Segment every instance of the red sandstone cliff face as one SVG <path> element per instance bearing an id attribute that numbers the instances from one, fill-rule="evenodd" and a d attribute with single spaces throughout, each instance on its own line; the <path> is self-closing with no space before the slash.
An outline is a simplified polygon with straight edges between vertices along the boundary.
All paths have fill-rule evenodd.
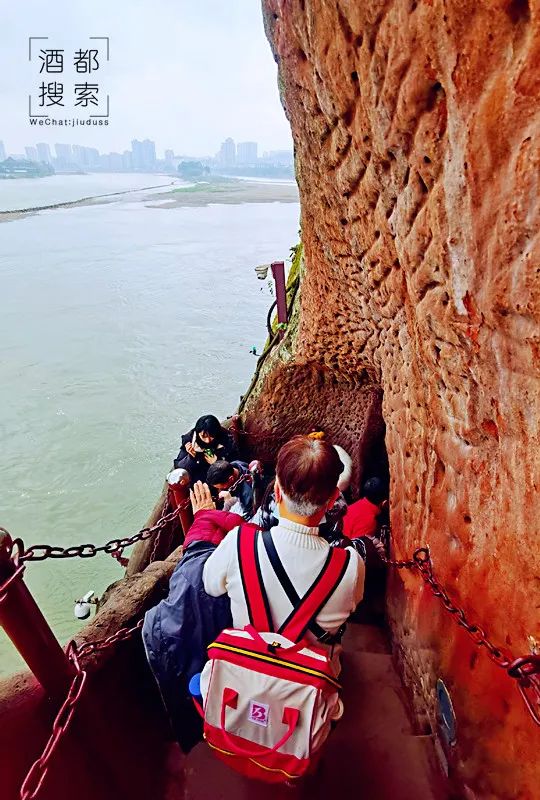
<path id="1" fill-rule="evenodd" d="M 528 653 L 540 637 L 540 557 L 535 535 L 540 509 L 539 403 L 540 305 L 539 182 L 540 2 L 535 0 L 263 0 L 267 31 L 279 65 L 281 90 L 294 137 L 301 201 L 305 263 L 299 327 L 286 345 L 290 350 L 263 378 L 246 407 L 248 424 L 264 414 L 263 426 L 288 432 L 309 425 L 326 428 L 360 457 L 374 398 L 382 388 L 387 450 L 390 460 L 393 539 L 397 556 L 409 555 L 418 544 L 429 544 L 437 572 L 453 594 L 498 643 L 518 655 Z M 531 800 L 538 797 L 540 732 L 526 712 L 515 685 L 443 613 L 414 575 L 394 578 L 388 605 L 406 676 L 421 706 L 433 710 L 435 680 L 441 676 L 450 688 L 458 720 L 457 744 L 448 755 L 468 797 Z"/>

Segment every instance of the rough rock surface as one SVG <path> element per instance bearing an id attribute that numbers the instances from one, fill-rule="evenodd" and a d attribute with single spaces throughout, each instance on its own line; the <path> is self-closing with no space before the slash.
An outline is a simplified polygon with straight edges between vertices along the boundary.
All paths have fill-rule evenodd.
<path id="1" fill-rule="evenodd" d="M 275 359 L 246 405 L 246 423 L 255 433 L 262 425 L 274 431 L 323 426 L 349 447 L 366 429 L 367 397 L 381 391 L 391 476 L 391 510 L 395 553 L 402 556 L 429 542 L 438 576 L 470 615 L 487 629 L 493 640 L 516 655 L 528 654 L 540 638 L 540 559 L 535 530 L 540 513 L 539 398 L 540 311 L 539 178 L 540 2 L 528 0 L 263 0 L 265 23 L 279 67 L 280 88 L 293 133 L 301 198 L 305 262 L 299 327 L 287 359 Z M 393 579 L 388 606 L 406 678 L 435 730 L 435 680 L 441 676 L 450 690 L 458 721 L 457 744 L 446 752 L 464 797 L 531 800 L 538 796 L 540 732 L 528 715 L 514 683 L 448 618 L 415 575 L 401 573 Z"/>

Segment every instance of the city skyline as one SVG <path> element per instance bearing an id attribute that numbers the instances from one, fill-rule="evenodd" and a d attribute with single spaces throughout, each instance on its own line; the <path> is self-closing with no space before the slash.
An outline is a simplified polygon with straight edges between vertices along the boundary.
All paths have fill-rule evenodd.
<path id="1" fill-rule="evenodd" d="M 46 143 L 37 141 L 32 144 L 18 144 L 16 150 L 10 150 L 5 145 L 5 140 L 0 139 L 0 161 L 10 158 L 21 158 L 48 163 L 58 160 L 68 161 L 73 158 L 79 164 L 87 152 L 92 152 L 98 155 L 122 155 L 128 152 L 134 153 L 135 164 L 181 158 L 208 160 L 213 160 L 225 164 L 249 164 L 279 153 L 287 160 L 293 157 L 293 148 L 277 148 L 263 151 L 260 156 L 258 152 L 258 141 L 240 141 L 236 143 L 232 137 L 227 137 L 214 154 L 186 153 L 175 153 L 175 148 L 165 148 L 162 159 L 157 153 L 154 140 L 148 139 L 143 140 L 131 139 L 131 151 L 127 148 L 117 151 L 102 152 L 99 148 L 65 142 Z"/>
<path id="2" fill-rule="evenodd" d="M 53 158 L 61 158 L 67 155 L 67 150 L 62 151 L 62 148 L 70 148 L 73 153 L 78 150 L 94 150 L 102 154 L 122 154 L 129 148 L 123 147 L 118 151 L 112 150 L 108 151 L 85 144 L 80 145 L 72 142 L 43 142 L 39 141 L 20 143 L 13 149 L 6 147 L 6 139 L 0 139 L 0 162 L 8 157 L 30 157 L 29 151 L 34 151 L 35 160 L 49 162 Z M 231 163 L 250 163 L 260 157 L 264 157 L 270 153 L 280 152 L 293 154 L 292 141 L 290 148 L 275 147 L 266 149 L 259 155 L 259 142 L 251 140 L 244 140 L 236 142 L 232 137 L 227 137 L 213 153 L 191 153 L 179 151 L 176 147 L 166 146 L 163 150 L 163 157 L 155 155 L 156 160 L 167 160 L 168 155 L 173 158 L 182 157 L 207 160 L 216 158 L 218 161 L 221 150 L 226 143 L 232 143 L 235 147 Z M 156 155 L 155 139 L 138 140 L 134 138 L 125 144 L 133 146 L 134 142 L 149 142 L 154 148 Z M 56 150 L 57 146 L 61 148 L 60 155 Z M 229 152 L 233 152 L 230 144 L 228 144 Z M 229 159 L 225 158 L 223 162 L 227 163 Z"/>
<path id="3" fill-rule="evenodd" d="M 194 178 L 209 174 L 241 175 L 267 177 L 294 177 L 294 154 L 292 150 L 265 151 L 259 156 L 257 141 L 236 142 L 228 136 L 221 144 L 215 155 L 198 157 L 190 154 L 176 154 L 172 148 L 166 148 L 163 159 L 157 154 L 154 140 L 131 139 L 131 148 L 118 152 L 101 153 L 98 148 L 75 144 L 56 142 L 51 146 L 43 142 L 24 146 L 24 153 L 9 153 L 10 161 L 6 160 L 6 154 L 2 139 L 0 142 L 0 177 L 42 177 L 54 174 L 80 174 L 96 172 L 178 173 L 183 177 Z"/>
<path id="4" fill-rule="evenodd" d="M 277 84 L 277 68 L 264 32 L 260 6 L 250 0 L 240 0 L 224 5 L 216 0 L 201 0 L 196 4 L 181 0 L 173 8 L 167 0 L 134 4 L 120 0 L 113 6 L 104 0 L 95 0 L 91 8 L 84 4 L 69 4 L 63 0 L 49 8 L 35 0 L 28 0 L 25 15 L 7 15 L 3 25 L 3 47 L 0 56 L 0 103 L 3 128 L 0 133 L 8 152 L 24 152 L 25 145 L 35 147 L 38 141 L 51 145 L 60 140 L 83 146 L 93 146 L 103 151 L 122 152 L 132 137 L 129 132 L 138 131 L 141 139 L 151 138 L 160 153 L 174 145 L 176 152 L 205 156 L 214 154 L 223 140 L 231 135 L 237 142 L 258 141 L 261 152 L 292 147 L 290 129 L 280 102 Z M 40 79 L 34 64 L 28 62 L 28 36 L 48 36 L 51 47 L 65 47 L 70 54 L 90 36 L 98 34 L 110 38 L 111 60 L 101 78 L 101 90 L 110 95 L 111 109 L 109 125 L 98 128 L 73 127 L 45 126 L 31 129 L 28 117 L 28 95 L 35 92 Z"/>

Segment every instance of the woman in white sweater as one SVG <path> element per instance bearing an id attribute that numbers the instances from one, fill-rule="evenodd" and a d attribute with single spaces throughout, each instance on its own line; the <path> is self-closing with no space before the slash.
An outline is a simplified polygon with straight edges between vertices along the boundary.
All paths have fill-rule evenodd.
<path id="1" fill-rule="evenodd" d="M 298 435 L 284 445 L 279 452 L 276 469 L 275 496 L 279 511 L 279 524 L 272 529 L 272 538 L 280 560 L 296 592 L 302 597 L 309 589 L 325 563 L 330 545 L 319 536 L 318 526 L 325 513 L 333 504 L 339 493 L 337 485 L 343 467 L 336 451 L 328 442 Z M 225 538 L 206 562 L 203 574 L 205 591 L 212 596 L 229 595 L 234 626 L 241 629 L 250 623 L 238 564 L 238 529 L 234 529 Z M 346 570 L 339 585 L 316 617 L 316 623 L 327 633 L 335 635 L 362 598 L 364 582 L 364 563 L 356 551 L 350 547 L 350 556 Z M 258 552 L 263 581 L 269 601 L 271 616 L 276 630 L 286 620 L 292 609 L 292 604 L 277 577 L 260 538 Z"/>

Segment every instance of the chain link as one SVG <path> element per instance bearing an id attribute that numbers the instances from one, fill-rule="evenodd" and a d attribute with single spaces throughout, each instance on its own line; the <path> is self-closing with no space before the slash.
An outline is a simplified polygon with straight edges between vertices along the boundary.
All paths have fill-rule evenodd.
<path id="1" fill-rule="evenodd" d="M 66 697 L 59 710 L 54 720 L 51 734 L 40 757 L 32 765 L 24 780 L 20 790 L 20 800 L 35 800 L 48 773 L 51 758 L 57 749 L 60 742 L 68 730 L 75 711 L 82 694 L 87 679 L 88 671 L 81 663 L 81 659 L 105 650 L 121 641 L 125 641 L 142 628 L 143 620 L 140 620 L 136 625 L 119 629 L 116 633 L 102 640 L 87 642 L 79 646 L 72 640 L 67 647 L 67 655 L 75 670 L 75 673 Z"/>
<path id="2" fill-rule="evenodd" d="M 153 563 L 156 559 L 161 539 L 162 528 L 157 533 L 152 550 L 149 559 L 149 563 Z M 177 507 L 173 513 L 180 514 L 184 510 L 189 507 L 191 503 L 191 499 L 187 499 L 180 503 Z"/>
<path id="3" fill-rule="evenodd" d="M 43 561 L 47 559 L 88 558 L 94 557 L 100 553 L 106 553 L 120 561 L 124 549 L 136 543 L 150 538 L 155 534 L 161 531 L 166 525 L 177 517 L 180 511 L 187 507 L 185 502 L 171 512 L 161 517 L 154 526 L 144 528 L 134 535 L 125 537 L 112 539 L 103 545 L 98 546 L 91 543 L 87 543 L 66 547 L 47 545 L 35 545 L 25 548 L 21 539 L 14 540 L 13 545 L 14 558 L 17 564 L 29 561 Z"/>
<path id="4" fill-rule="evenodd" d="M 121 628 L 119 630 L 102 640 L 86 642 L 79 646 L 72 642 L 75 647 L 77 658 L 88 657 L 105 650 L 119 642 L 127 640 L 137 631 L 141 629 L 143 625 L 143 621 L 141 618 L 134 626 Z"/>
<path id="5" fill-rule="evenodd" d="M 386 564 L 397 569 L 417 570 L 422 578 L 459 626 L 463 627 L 476 645 L 484 648 L 492 661 L 516 681 L 530 715 L 536 724 L 540 726 L 540 656 L 532 654 L 515 659 L 510 654 L 494 644 L 481 626 L 469 620 L 464 609 L 454 603 L 448 593 L 435 576 L 428 547 L 417 548 L 410 560 L 382 559 Z M 66 654 L 76 670 L 66 697 L 59 710 L 54 721 L 52 731 L 41 756 L 32 765 L 21 787 L 20 800 L 35 800 L 47 774 L 51 758 L 69 727 L 86 682 L 88 672 L 80 660 L 104 651 L 118 643 L 129 639 L 142 628 L 142 619 L 135 626 L 122 628 L 103 640 L 82 643 L 79 647 L 73 640 L 68 646 Z M 25 561 L 41 561 L 47 558 L 69 558 L 73 557 L 90 558 L 103 551 L 119 558 L 124 548 L 157 534 L 152 554 L 152 560 L 156 553 L 159 540 L 159 534 L 167 523 L 173 520 L 190 502 L 186 501 L 173 511 L 161 517 L 153 527 L 143 529 L 133 536 L 114 539 L 101 546 L 86 544 L 64 548 L 46 545 L 35 545 L 25 550 L 22 540 L 14 540 L 15 562 L 21 571 Z M 248 480 L 250 476 L 242 476 L 231 488 L 235 488 L 244 480 Z"/>
<path id="6" fill-rule="evenodd" d="M 253 477 L 250 473 L 246 473 L 239 476 L 239 478 L 231 485 L 227 491 L 231 493 L 239 487 L 243 482 L 252 483 L 253 481 Z"/>
<path id="7" fill-rule="evenodd" d="M 515 659 L 491 642 L 482 627 L 469 621 L 463 608 L 455 605 L 444 588 L 435 578 L 429 548 L 424 547 L 416 549 L 411 560 L 382 559 L 386 564 L 398 569 L 418 570 L 423 580 L 430 588 L 434 596 L 440 599 L 444 607 L 467 632 L 477 646 L 483 646 L 491 659 L 511 677 L 516 680 L 528 711 L 535 723 L 540 725 L 540 656 L 530 655 Z M 61 740 L 68 729 L 86 683 L 87 671 L 81 664 L 81 659 L 90 657 L 128 639 L 142 628 L 142 619 L 136 625 L 119 629 L 116 633 L 102 640 L 84 643 L 79 646 L 73 641 L 68 645 L 67 654 L 76 671 L 67 695 L 55 718 L 51 734 L 42 754 L 31 767 L 21 787 L 20 800 L 35 800 L 49 770 L 49 763 Z M 152 528 L 145 529 L 129 539 L 130 544 L 161 530 L 166 521 L 173 519 L 179 508 L 173 513 L 165 516 Z M 96 552 L 105 551 L 107 545 L 124 546 L 125 539 L 111 541 L 100 548 L 96 548 Z M 71 557 L 75 548 L 67 548 L 69 555 L 55 557 Z M 25 554 L 34 551 L 32 547 Z"/>
<path id="8" fill-rule="evenodd" d="M 489 638 L 486 632 L 479 624 L 470 622 L 463 608 L 454 604 L 448 593 L 436 578 L 433 569 L 429 548 L 424 547 L 416 549 L 411 560 L 403 561 L 393 560 L 386 558 L 382 559 L 387 565 L 400 569 L 417 569 L 423 580 L 430 588 L 434 596 L 440 600 L 445 610 L 449 612 L 460 627 L 464 628 L 476 646 L 485 648 L 488 656 L 496 665 L 505 670 L 510 677 L 516 680 L 528 711 L 534 722 L 540 726 L 540 655 L 533 654 L 515 659 L 509 652 L 494 644 Z"/>
<path id="9" fill-rule="evenodd" d="M 439 598 L 444 607 L 455 619 L 458 625 L 466 631 L 476 646 L 485 648 L 489 657 L 501 668 L 507 670 L 510 666 L 513 660 L 510 654 L 494 644 L 489 638 L 486 632 L 479 624 L 469 621 L 464 609 L 454 603 L 444 588 L 436 578 L 430 556 L 427 547 L 415 551 L 413 558 L 423 580 L 430 588 L 435 597 Z"/>
<path id="10" fill-rule="evenodd" d="M 138 542 L 146 540 L 157 534 L 150 560 L 154 560 L 159 545 L 160 533 L 164 527 L 190 505 L 190 499 L 183 502 L 172 511 L 162 516 L 154 526 L 144 528 L 134 535 L 113 539 L 100 546 L 90 543 L 86 543 L 65 547 L 50 545 L 35 545 L 25 548 L 23 540 L 19 538 L 13 540 L 12 553 L 14 560 L 17 565 L 27 562 L 37 562 L 49 559 L 88 558 L 94 557 L 101 553 L 105 553 L 112 556 L 123 566 L 127 565 L 128 559 L 123 556 L 123 551 Z M 242 476 L 233 488 L 243 481 L 246 476 Z"/>

